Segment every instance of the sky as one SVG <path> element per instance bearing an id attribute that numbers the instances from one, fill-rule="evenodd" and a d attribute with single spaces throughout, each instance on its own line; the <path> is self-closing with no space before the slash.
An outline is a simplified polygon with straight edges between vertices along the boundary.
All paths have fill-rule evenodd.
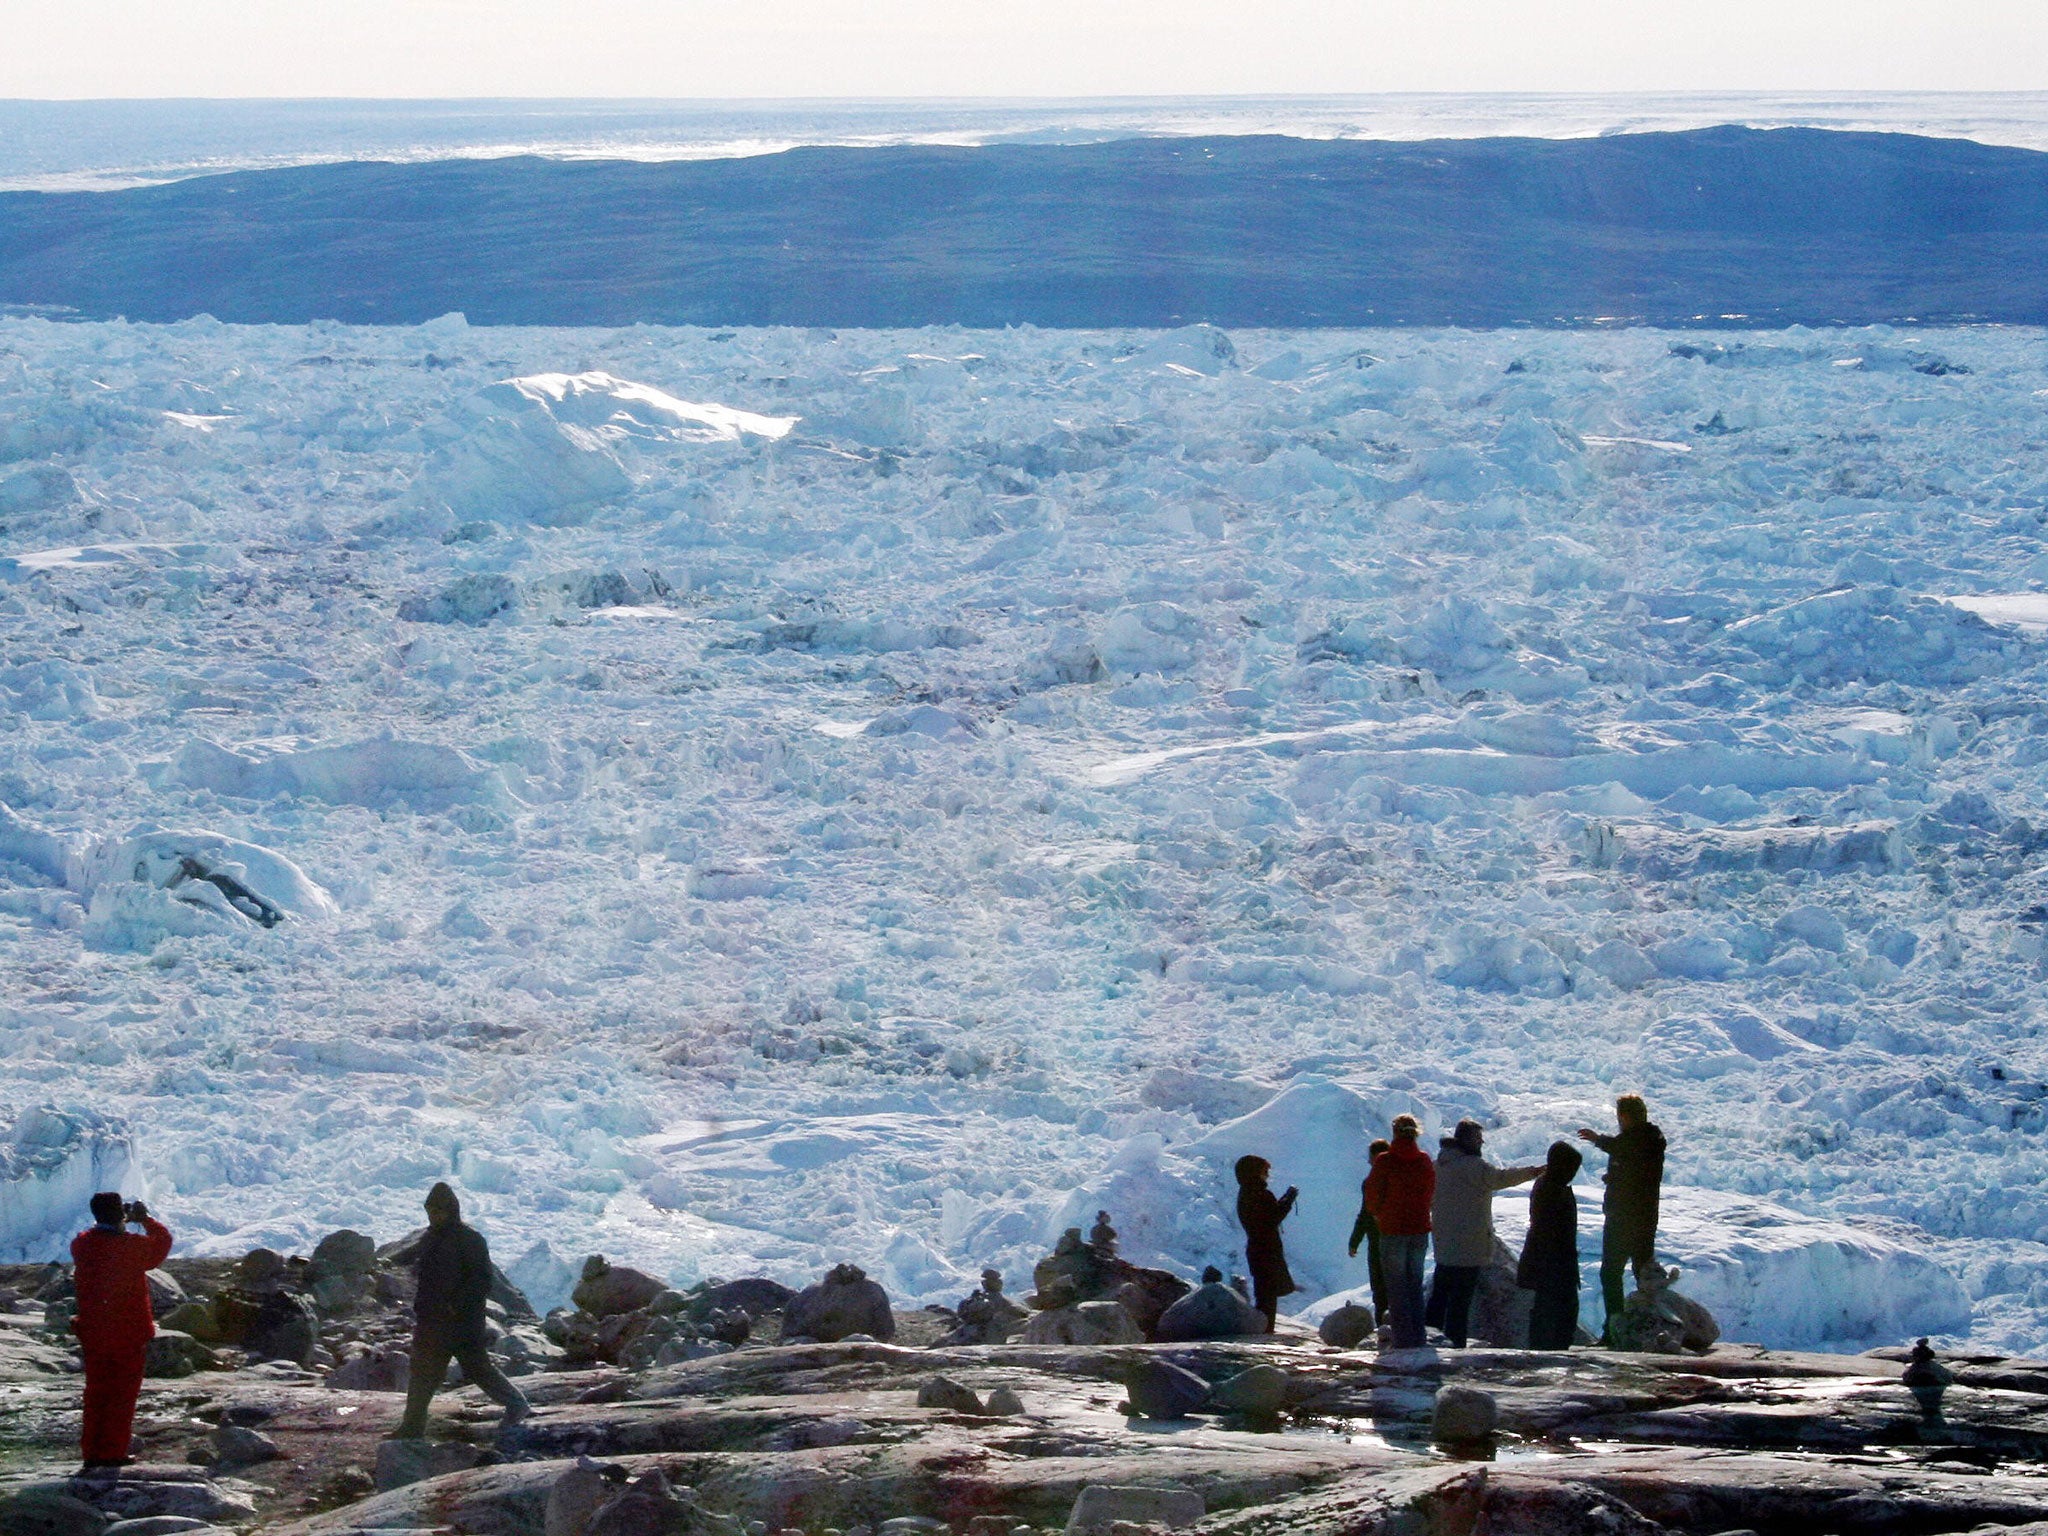
<path id="1" fill-rule="evenodd" d="M 2048 0 L 746 0 L 0 0 L 0 97 L 617 97 L 640 98 L 1060 96 L 1488 91 L 1545 92 L 2039 90 L 2048 79 Z"/>

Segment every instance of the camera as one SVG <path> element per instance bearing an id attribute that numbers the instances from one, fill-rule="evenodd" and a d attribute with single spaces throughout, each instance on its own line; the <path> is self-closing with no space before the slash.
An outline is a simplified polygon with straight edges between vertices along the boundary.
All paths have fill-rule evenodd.
<path id="1" fill-rule="evenodd" d="M 123 1209 L 123 1217 L 125 1223 L 139 1223 L 147 1218 L 148 1213 L 144 1202 L 136 1199 L 125 1203 Z"/>

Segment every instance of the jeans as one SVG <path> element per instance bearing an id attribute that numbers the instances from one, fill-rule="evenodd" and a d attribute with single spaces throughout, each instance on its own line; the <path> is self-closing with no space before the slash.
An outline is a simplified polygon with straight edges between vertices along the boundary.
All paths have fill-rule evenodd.
<path id="1" fill-rule="evenodd" d="M 1426 1315 L 1427 1321 L 1441 1328 L 1452 1346 L 1462 1348 L 1466 1344 L 1470 1309 L 1480 1276 L 1480 1269 L 1470 1266 L 1448 1266 L 1440 1264 L 1435 1269 Z"/>
<path id="2" fill-rule="evenodd" d="M 425 1437 L 431 1399 L 444 1380 L 451 1358 L 460 1365 L 465 1380 L 479 1387 L 486 1395 L 509 1411 L 524 1414 L 528 1405 L 524 1396 L 493 1362 L 482 1343 L 460 1348 L 415 1340 L 412 1352 L 406 1410 L 394 1438 L 415 1439 Z"/>
<path id="3" fill-rule="evenodd" d="M 1380 1244 L 1387 1289 L 1388 1308 L 1393 1348 L 1418 1348 L 1426 1342 L 1425 1325 L 1424 1267 L 1430 1242 L 1429 1234 L 1381 1234 Z"/>
<path id="4" fill-rule="evenodd" d="M 1578 1290 L 1574 1289 L 1538 1289 L 1535 1293 L 1529 1328 L 1529 1348 L 1541 1350 L 1568 1350 L 1575 1341 L 1579 1309 Z"/>

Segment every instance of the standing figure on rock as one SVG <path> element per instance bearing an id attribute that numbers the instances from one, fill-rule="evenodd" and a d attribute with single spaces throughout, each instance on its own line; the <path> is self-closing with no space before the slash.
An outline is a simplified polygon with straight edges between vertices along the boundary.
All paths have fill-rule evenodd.
<path id="1" fill-rule="evenodd" d="M 1577 1251 L 1577 1203 L 1572 1181 L 1584 1162 L 1580 1151 L 1565 1141 L 1550 1145 L 1544 1170 L 1531 1189 L 1529 1224 L 1516 1275 L 1518 1286 L 1535 1292 L 1529 1327 L 1528 1347 L 1541 1350 L 1568 1350 L 1576 1339 L 1580 1279 Z"/>
<path id="2" fill-rule="evenodd" d="M 89 1206 L 95 1225 L 74 1237 L 71 1248 L 76 1305 L 71 1327 L 80 1342 L 85 1374 L 81 1450 L 84 1472 L 110 1471 L 128 1462 L 133 1420 L 155 1324 L 147 1274 L 165 1261 L 174 1242 L 171 1232 L 149 1215 L 142 1201 L 124 1202 L 118 1193 L 102 1192 L 92 1195 Z M 127 1224 L 140 1224 L 143 1233 L 127 1232 Z"/>
<path id="3" fill-rule="evenodd" d="M 502 1424 L 508 1428 L 527 1418 L 531 1408 L 524 1396 L 491 1360 L 487 1347 L 485 1307 L 491 1284 L 491 1263 L 485 1238 L 461 1220 L 458 1198 L 447 1183 L 435 1183 L 424 1201 L 430 1225 L 418 1249 L 415 1322 L 406 1410 L 393 1439 L 419 1439 L 425 1436 L 431 1399 L 443 1381 L 451 1358 L 459 1364 L 464 1377 L 505 1408 Z"/>
<path id="4" fill-rule="evenodd" d="M 1385 1273 L 1381 1245 L 1381 1233 L 1365 1196 L 1366 1184 L 1361 1182 L 1361 1204 L 1349 1238 L 1348 1255 L 1355 1260 L 1362 1241 L 1367 1247 L 1368 1276 L 1376 1322 L 1386 1321 L 1388 1304 Z M 1368 1148 L 1369 1169 L 1392 1146 L 1386 1139 L 1375 1139 Z"/>
<path id="5" fill-rule="evenodd" d="M 1426 1343 L 1423 1274 L 1430 1239 L 1432 1207 L 1436 1182 L 1436 1165 L 1418 1145 L 1422 1127 L 1413 1115 L 1403 1114 L 1393 1118 L 1391 1148 L 1374 1161 L 1364 1185 L 1365 1204 L 1379 1228 L 1382 1258 L 1385 1269 L 1392 1347 L 1404 1349 L 1421 1347 Z"/>
<path id="6" fill-rule="evenodd" d="M 1246 1154 L 1234 1164 L 1238 1184 L 1237 1215 L 1246 1234 L 1246 1256 L 1254 1291 L 1254 1306 L 1265 1316 L 1267 1333 L 1274 1330 L 1280 1298 L 1297 1290 L 1286 1263 L 1280 1227 L 1298 1200 L 1298 1190 L 1291 1186 L 1277 1199 L 1268 1188 L 1270 1165 L 1264 1158 Z"/>
<path id="7" fill-rule="evenodd" d="M 1443 1140 L 1437 1161 L 1432 1217 L 1436 1264 L 1425 1320 L 1441 1329 L 1454 1348 L 1466 1345 L 1470 1310 L 1482 1271 L 1492 1263 L 1494 1236 L 1491 1205 L 1496 1191 L 1533 1180 L 1543 1169 L 1539 1166 L 1506 1168 L 1489 1163 L 1482 1155 L 1483 1129 L 1477 1120 L 1461 1119 L 1450 1137 Z"/>
<path id="8" fill-rule="evenodd" d="M 1649 1118 L 1645 1100 L 1632 1093 L 1616 1099 L 1619 1134 L 1609 1136 L 1581 1127 L 1577 1135 L 1608 1154 L 1602 1245 L 1601 1279 L 1608 1337 L 1624 1309 L 1623 1269 L 1632 1267 L 1640 1285 L 1643 1276 L 1656 1266 L 1654 1252 L 1666 1143 L 1663 1133 Z"/>

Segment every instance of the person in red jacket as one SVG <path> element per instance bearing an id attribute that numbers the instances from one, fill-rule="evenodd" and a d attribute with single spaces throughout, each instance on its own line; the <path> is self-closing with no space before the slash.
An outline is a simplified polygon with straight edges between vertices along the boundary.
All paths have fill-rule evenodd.
<path id="1" fill-rule="evenodd" d="M 81 1448 L 85 1471 L 116 1468 L 128 1462 L 132 1426 L 150 1340 L 156 1332 L 147 1275 L 167 1258 L 174 1242 L 170 1231 L 151 1217 L 141 1201 L 124 1203 L 119 1193 L 101 1192 L 92 1196 L 89 1206 L 96 1225 L 76 1236 L 71 1246 L 76 1306 L 71 1326 L 81 1345 L 85 1376 Z M 127 1224 L 140 1224 L 143 1233 L 125 1231 Z"/>
<path id="2" fill-rule="evenodd" d="M 1419 1348 L 1426 1344 L 1424 1270 L 1429 1245 L 1436 1174 L 1434 1161 L 1419 1146 L 1421 1127 L 1414 1115 L 1402 1114 L 1392 1120 L 1392 1148 L 1374 1160 L 1364 1186 L 1364 1204 L 1379 1227 L 1382 1261 L 1386 1282 L 1393 1348 Z"/>

